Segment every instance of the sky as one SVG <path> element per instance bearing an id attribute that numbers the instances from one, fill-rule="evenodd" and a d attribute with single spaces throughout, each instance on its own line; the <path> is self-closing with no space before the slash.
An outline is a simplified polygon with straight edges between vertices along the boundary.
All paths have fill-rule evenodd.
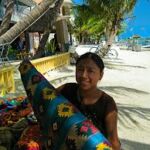
<path id="1" fill-rule="evenodd" d="M 133 16 L 135 16 L 134 19 L 127 20 L 127 27 L 124 33 L 119 36 L 120 39 L 125 39 L 130 37 L 136 34 L 137 34 L 144 38 L 149 37 L 150 37 L 150 0 L 138 0 L 138 1 L 133 11 Z M 84 1 L 82 0 L 74 0 L 75 3 L 81 3 Z"/>

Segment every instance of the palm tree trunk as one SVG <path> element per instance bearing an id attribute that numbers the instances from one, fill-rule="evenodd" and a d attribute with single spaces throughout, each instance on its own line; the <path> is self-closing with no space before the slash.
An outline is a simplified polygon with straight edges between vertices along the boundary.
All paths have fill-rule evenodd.
<path id="1" fill-rule="evenodd" d="M 0 45 L 6 44 L 10 44 L 11 43 L 22 33 L 34 23 L 46 13 L 52 6 L 52 4 L 54 4 L 53 8 L 56 5 L 59 0 L 43 0 L 39 5 L 35 7 L 32 11 L 16 24 L 13 27 L 0 37 Z"/>
<path id="2" fill-rule="evenodd" d="M 42 58 L 40 57 L 44 56 L 44 51 L 46 43 L 49 37 L 50 31 L 51 30 L 46 30 L 48 31 L 45 31 L 40 41 L 38 49 L 36 53 L 33 57 L 32 59 Z"/>
<path id="3" fill-rule="evenodd" d="M 110 48 L 117 33 L 118 29 L 119 29 L 117 25 L 115 24 L 110 23 L 106 29 L 104 33 L 106 38 L 106 44 L 103 46 L 102 51 L 103 56 L 105 56 L 108 52 Z"/>
<path id="4" fill-rule="evenodd" d="M 49 37 L 50 31 L 50 30 L 46 31 L 45 31 L 41 40 L 40 41 L 39 48 L 38 46 L 38 51 L 44 51 L 46 43 Z"/>
<path id="5" fill-rule="evenodd" d="M 25 46 L 27 47 L 25 47 L 28 51 L 30 48 L 30 43 L 29 34 L 26 30 L 25 33 Z"/>
<path id="6" fill-rule="evenodd" d="M 0 36 L 6 32 L 8 30 L 10 23 L 13 11 L 14 5 L 14 0 L 8 0 L 6 8 L 5 15 L 2 21 L 0 28 Z"/>
<path id="7" fill-rule="evenodd" d="M 63 1 L 64 0 L 60 0 L 56 3 L 55 7 L 54 7 L 48 11 L 44 19 L 47 19 L 49 21 L 47 26 L 46 27 L 45 31 L 41 40 L 40 41 L 37 53 L 35 56 L 35 58 L 37 58 L 41 57 L 44 51 L 46 43 L 48 39 L 50 32 L 50 31 L 52 28 L 52 27 L 56 20 L 61 6 Z"/>

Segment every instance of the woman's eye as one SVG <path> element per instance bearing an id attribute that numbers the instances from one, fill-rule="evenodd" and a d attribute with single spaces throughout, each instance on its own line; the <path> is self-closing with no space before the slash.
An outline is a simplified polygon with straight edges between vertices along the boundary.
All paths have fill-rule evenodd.
<path id="1" fill-rule="evenodd" d="M 88 70 L 88 72 L 92 73 L 96 72 L 93 70 Z"/>
<path id="2" fill-rule="evenodd" d="M 77 68 L 77 71 L 83 71 L 85 69 L 81 68 Z"/>

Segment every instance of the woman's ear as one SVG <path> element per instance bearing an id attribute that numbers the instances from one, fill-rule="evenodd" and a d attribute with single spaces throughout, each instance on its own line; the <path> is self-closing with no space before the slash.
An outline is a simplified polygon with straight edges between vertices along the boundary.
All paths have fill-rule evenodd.
<path id="1" fill-rule="evenodd" d="M 105 71 L 101 71 L 100 73 L 100 77 L 99 80 L 101 80 L 103 76 L 104 72 Z"/>

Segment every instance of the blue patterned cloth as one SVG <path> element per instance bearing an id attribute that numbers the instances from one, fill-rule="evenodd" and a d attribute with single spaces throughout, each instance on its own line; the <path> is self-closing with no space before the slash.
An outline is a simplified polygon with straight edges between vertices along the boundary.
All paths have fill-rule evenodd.
<path id="1" fill-rule="evenodd" d="M 97 128 L 74 106 L 64 97 L 61 95 L 57 95 L 54 87 L 44 78 L 42 74 L 38 72 L 34 66 L 28 61 L 23 61 L 19 68 L 21 75 L 22 81 L 26 91 L 29 100 L 32 105 L 35 115 L 40 125 L 42 133 L 45 138 L 45 142 L 47 150 L 49 149 L 56 150 L 68 150 L 66 149 L 73 150 L 111 150 L 110 144 L 107 140 Z"/>

